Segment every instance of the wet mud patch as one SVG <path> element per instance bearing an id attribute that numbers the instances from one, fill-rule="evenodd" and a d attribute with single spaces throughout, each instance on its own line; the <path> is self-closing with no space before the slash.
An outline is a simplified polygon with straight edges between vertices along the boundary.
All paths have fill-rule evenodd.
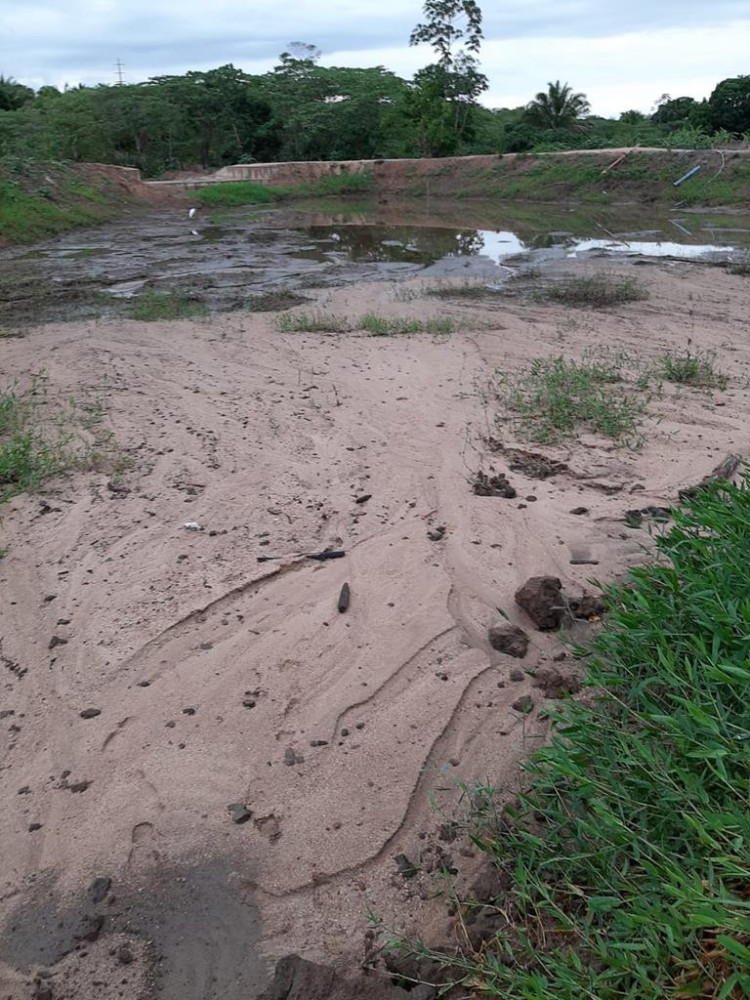
<path id="1" fill-rule="evenodd" d="M 538 452 L 534 452 L 521 449 L 507 448 L 494 438 L 488 438 L 486 442 L 493 453 L 502 454 L 511 471 L 520 472 L 532 479 L 544 480 L 554 475 L 571 471 L 567 464 Z"/>
<path id="2" fill-rule="evenodd" d="M 503 304 L 505 294 L 521 295 L 541 288 L 538 269 L 570 257 L 655 258 L 668 254 L 718 261 L 746 251 L 742 228 L 716 229 L 697 217 L 680 231 L 668 220 L 651 220 L 647 231 L 632 213 L 601 220 L 568 214 L 563 220 L 551 217 L 548 206 L 521 216 L 513 205 L 440 205 L 440 215 L 419 203 L 366 205 L 334 215 L 331 210 L 228 212 L 218 217 L 188 217 L 182 208 L 155 211 L 149 218 L 126 218 L 95 229 L 78 231 L 31 247 L 0 249 L 0 325 L 28 325 L 52 321 L 129 316 L 128 302 L 149 290 L 167 294 L 199 295 L 210 311 L 277 311 L 261 305 L 265 296 L 367 281 L 381 281 L 420 276 L 436 284 L 425 293 L 487 308 Z M 516 271 L 520 280 L 507 283 Z"/>
<path id="3" fill-rule="evenodd" d="M 269 974 L 257 947 L 260 920 L 236 872 L 225 861 L 193 866 L 163 866 L 143 877 L 99 876 L 92 881 L 83 897 L 64 902 L 52 877 L 38 877 L 25 895 L 25 902 L 8 916 L 0 942 L 0 961 L 17 972 L 29 989 L 18 1000 L 37 997 L 46 986 L 54 1000 L 74 999 L 79 982 L 89 986 L 97 982 L 100 997 L 152 997 L 167 1000 L 246 1000 L 261 993 Z"/>

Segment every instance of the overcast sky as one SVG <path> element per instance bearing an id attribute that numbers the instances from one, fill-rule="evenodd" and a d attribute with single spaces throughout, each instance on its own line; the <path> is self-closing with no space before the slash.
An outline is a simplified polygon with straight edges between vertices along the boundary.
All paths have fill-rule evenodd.
<path id="1" fill-rule="evenodd" d="M 0 73 L 36 88 L 42 85 L 115 83 L 117 59 L 123 62 L 125 82 L 138 82 L 155 75 L 211 68 L 230 63 L 252 73 L 267 71 L 292 39 L 312 43 L 322 50 L 322 65 L 385 66 L 406 77 L 430 61 L 430 49 L 407 47 L 408 34 L 421 15 L 421 4 L 412 0 L 295 0 L 287 5 L 275 0 L 7 0 L 0 0 Z M 611 116 L 632 108 L 650 112 L 659 95 L 706 97 L 721 78 L 750 73 L 750 0 L 480 0 L 484 13 L 483 68 L 491 83 L 482 103 L 496 107 L 525 105 L 547 81 L 559 79 L 588 94 L 594 113 Z"/>

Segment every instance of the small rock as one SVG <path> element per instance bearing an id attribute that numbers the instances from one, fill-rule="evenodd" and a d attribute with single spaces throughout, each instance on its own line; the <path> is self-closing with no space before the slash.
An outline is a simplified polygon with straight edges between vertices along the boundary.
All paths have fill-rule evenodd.
<path id="1" fill-rule="evenodd" d="M 598 565 L 599 560 L 595 558 L 591 552 L 587 547 L 579 545 L 570 545 L 570 565 Z"/>
<path id="2" fill-rule="evenodd" d="M 428 539 L 435 542 L 439 541 L 443 539 L 447 530 L 445 526 L 441 525 L 432 531 L 429 531 L 427 534 Z"/>
<path id="3" fill-rule="evenodd" d="M 137 686 L 145 688 L 150 686 L 151 682 L 148 680 L 141 680 L 137 682 Z"/>
<path id="4" fill-rule="evenodd" d="M 584 515 L 589 512 L 589 508 L 582 506 L 574 508 L 570 511 L 570 514 L 575 515 Z"/>
<path id="5" fill-rule="evenodd" d="M 310 741 L 310 747 L 319 747 L 328 745 L 328 740 L 315 739 Z"/>
<path id="6" fill-rule="evenodd" d="M 92 903 L 97 904 L 103 901 L 109 892 L 111 885 L 111 878 L 104 876 L 99 876 L 94 879 L 89 887 L 88 893 Z"/>
<path id="7" fill-rule="evenodd" d="M 130 965 L 134 960 L 134 955 L 128 944 L 123 944 L 116 950 L 116 958 L 119 963 L 123 965 Z"/>
<path id="8" fill-rule="evenodd" d="M 343 613 L 349 609 L 351 594 L 349 583 L 344 583 L 341 589 L 337 604 L 338 612 Z"/>
<path id="9" fill-rule="evenodd" d="M 525 678 L 525 674 L 523 670 L 516 668 L 510 671 L 510 680 L 514 682 L 522 682 Z"/>
<path id="10" fill-rule="evenodd" d="M 536 495 L 529 495 L 525 497 L 526 501 L 530 503 L 538 501 Z"/>
<path id="11" fill-rule="evenodd" d="M 349 734 L 349 729 L 347 728 L 342 728 L 341 732 L 341 736 L 346 738 Z"/>
<path id="12" fill-rule="evenodd" d="M 75 935 L 78 940 L 85 940 L 93 943 L 99 938 L 105 921 L 105 915 L 101 914 L 97 914 L 85 918 L 81 926 L 79 933 Z"/>
<path id="13" fill-rule="evenodd" d="M 560 662 L 564 661 L 567 657 L 567 653 L 565 651 L 561 651 L 557 653 L 552 657 L 553 662 Z"/>
<path id="14" fill-rule="evenodd" d="M 399 874 L 406 878 L 411 878 L 418 874 L 419 868 L 403 853 L 397 855 L 394 859 L 397 865 Z"/>
<path id="15" fill-rule="evenodd" d="M 79 714 L 81 718 L 85 719 L 89 719 L 97 717 L 101 714 L 101 710 L 96 708 L 91 707 L 83 710 Z"/>
<path id="16" fill-rule="evenodd" d="M 68 784 L 67 783 L 64 787 L 71 792 L 75 794 L 80 794 L 86 791 L 92 783 L 91 779 Z"/>
<path id="17" fill-rule="evenodd" d="M 538 629 L 543 631 L 556 629 L 560 626 L 564 613 L 564 604 L 562 594 L 562 584 L 558 578 L 549 576 L 531 577 L 523 586 L 516 591 L 515 598 L 516 603 L 526 612 Z"/>
<path id="18" fill-rule="evenodd" d="M 181 710 L 184 715 L 192 716 L 196 714 L 196 709 L 193 707 L 186 707 Z"/>
<path id="19" fill-rule="evenodd" d="M 68 640 L 56 635 L 50 639 L 48 646 L 50 650 L 58 646 L 67 644 Z"/>
<path id="20" fill-rule="evenodd" d="M 504 624 L 490 629 L 488 635 L 490 646 L 497 651 L 516 658 L 522 658 L 526 656 L 528 650 L 529 640 L 528 634 L 522 628 L 509 624 Z"/>
<path id="21" fill-rule="evenodd" d="M 231 803 L 227 808 L 233 822 L 239 825 L 243 824 L 250 820 L 252 816 L 252 812 L 243 802 Z"/>
<path id="22" fill-rule="evenodd" d="M 600 617 L 606 610 L 605 605 L 599 597 L 585 593 L 578 599 L 567 598 L 567 606 L 571 615 L 576 619 L 590 620 Z"/>
<path id="23" fill-rule="evenodd" d="M 527 714 L 531 712 L 534 706 L 534 701 L 531 695 L 524 695 L 512 704 L 512 708 L 516 711 L 523 714 Z"/>
<path id="24" fill-rule="evenodd" d="M 33 822 L 29 824 L 28 829 L 29 832 L 36 832 L 42 828 L 43 824 L 37 822 Z"/>
<path id="25" fill-rule="evenodd" d="M 564 676 L 556 667 L 540 667 L 536 672 L 533 685 L 542 689 L 546 697 L 556 699 L 580 692 L 581 684 L 575 675 Z"/>
<path id="26" fill-rule="evenodd" d="M 355 498 L 355 503 L 360 505 L 365 503 L 372 498 L 372 494 L 365 494 Z"/>

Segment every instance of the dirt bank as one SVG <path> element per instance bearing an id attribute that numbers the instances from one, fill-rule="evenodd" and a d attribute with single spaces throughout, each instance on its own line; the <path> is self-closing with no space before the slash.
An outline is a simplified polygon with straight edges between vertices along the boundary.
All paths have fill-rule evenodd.
<path id="1" fill-rule="evenodd" d="M 248 180 L 279 187 L 304 185 L 329 177 L 345 175 L 369 177 L 373 191 L 382 197 L 437 197 L 558 202 L 562 200 L 592 202 L 599 205 L 655 202 L 710 205 L 745 204 L 750 200 L 750 150 L 673 150 L 636 148 L 574 151 L 537 154 L 514 154 L 391 160 L 242 164 L 225 167 L 208 177 L 186 178 L 164 182 L 147 182 L 157 189 L 192 188 L 211 183 Z M 695 166 L 700 169 L 684 184 L 675 188 L 674 183 Z"/>
<path id="2" fill-rule="evenodd" d="M 248 1000 L 258 995 L 273 959 L 292 950 L 345 967 L 362 960 L 368 908 L 399 930 L 417 928 L 432 941 L 452 932 L 436 877 L 404 878 L 394 856 L 445 859 L 471 877 L 471 846 L 440 839 L 444 820 L 430 800 L 454 814 L 458 782 L 517 785 L 518 763 L 544 732 L 543 695 L 526 672 L 565 650 L 557 633 L 536 632 L 512 599 L 528 576 L 551 572 L 575 592 L 642 560 L 649 535 L 624 523 L 626 509 L 666 505 L 730 451 L 748 454 L 750 349 L 745 340 L 747 279 L 691 262 L 640 266 L 599 262 L 597 267 L 640 278 L 651 297 L 604 312 L 572 310 L 519 297 L 461 302 L 427 297 L 422 280 L 317 290 L 318 307 L 342 316 L 453 317 L 462 329 L 450 337 L 281 334 L 270 316 L 236 314 L 168 324 L 125 321 L 44 326 L 3 344 L 6 379 L 44 369 L 52 396 L 95 394 L 131 466 L 119 479 L 88 473 L 57 481 L 41 496 L 19 496 L 1 508 L 2 738 L 0 837 L 0 994 L 13 1000 L 168 997 Z M 590 434 L 545 453 L 563 465 L 544 480 L 528 459 L 514 470 L 487 438 L 529 451 L 500 413 L 492 376 L 541 355 L 576 357 L 603 344 L 645 361 L 688 344 L 712 351 L 732 381 L 721 395 L 667 387 L 651 401 L 641 450 L 620 449 Z M 503 611 L 531 633 L 530 651 L 522 662 L 493 650 L 486 635 Z M 470 477 L 493 468 L 510 476 L 515 499 L 473 495 Z M 344 583 L 351 587 L 348 611 L 336 608 Z M 530 715 L 513 707 L 524 694 L 533 700 Z M 326 550 L 345 553 L 340 559 L 309 558 Z"/>

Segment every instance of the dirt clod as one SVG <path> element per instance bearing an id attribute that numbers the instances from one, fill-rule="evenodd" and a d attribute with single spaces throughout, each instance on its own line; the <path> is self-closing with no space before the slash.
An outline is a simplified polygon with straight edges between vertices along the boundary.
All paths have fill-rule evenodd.
<path id="1" fill-rule="evenodd" d="M 548 576 L 531 577 L 523 586 L 516 591 L 515 600 L 519 607 L 524 610 L 537 628 L 543 631 L 553 630 L 559 627 L 563 619 L 564 613 L 564 605 L 562 593 L 562 584 L 559 578 Z"/>
<path id="2" fill-rule="evenodd" d="M 478 496 L 489 497 L 499 497 L 509 499 L 517 498 L 517 491 L 510 483 L 506 476 L 502 473 L 490 474 L 480 470 L 475 475 L 472 482 L 473 493 Z"/>
<path id="3" fill-rule="evenodd" d="M 488 633 L 490 645 L 497 651 L 516 658 L 522 658 L 526 656 L 528 650 L 529 640 L 528 634 L 520 627 L 509 624 L 492 627 Z"/>

